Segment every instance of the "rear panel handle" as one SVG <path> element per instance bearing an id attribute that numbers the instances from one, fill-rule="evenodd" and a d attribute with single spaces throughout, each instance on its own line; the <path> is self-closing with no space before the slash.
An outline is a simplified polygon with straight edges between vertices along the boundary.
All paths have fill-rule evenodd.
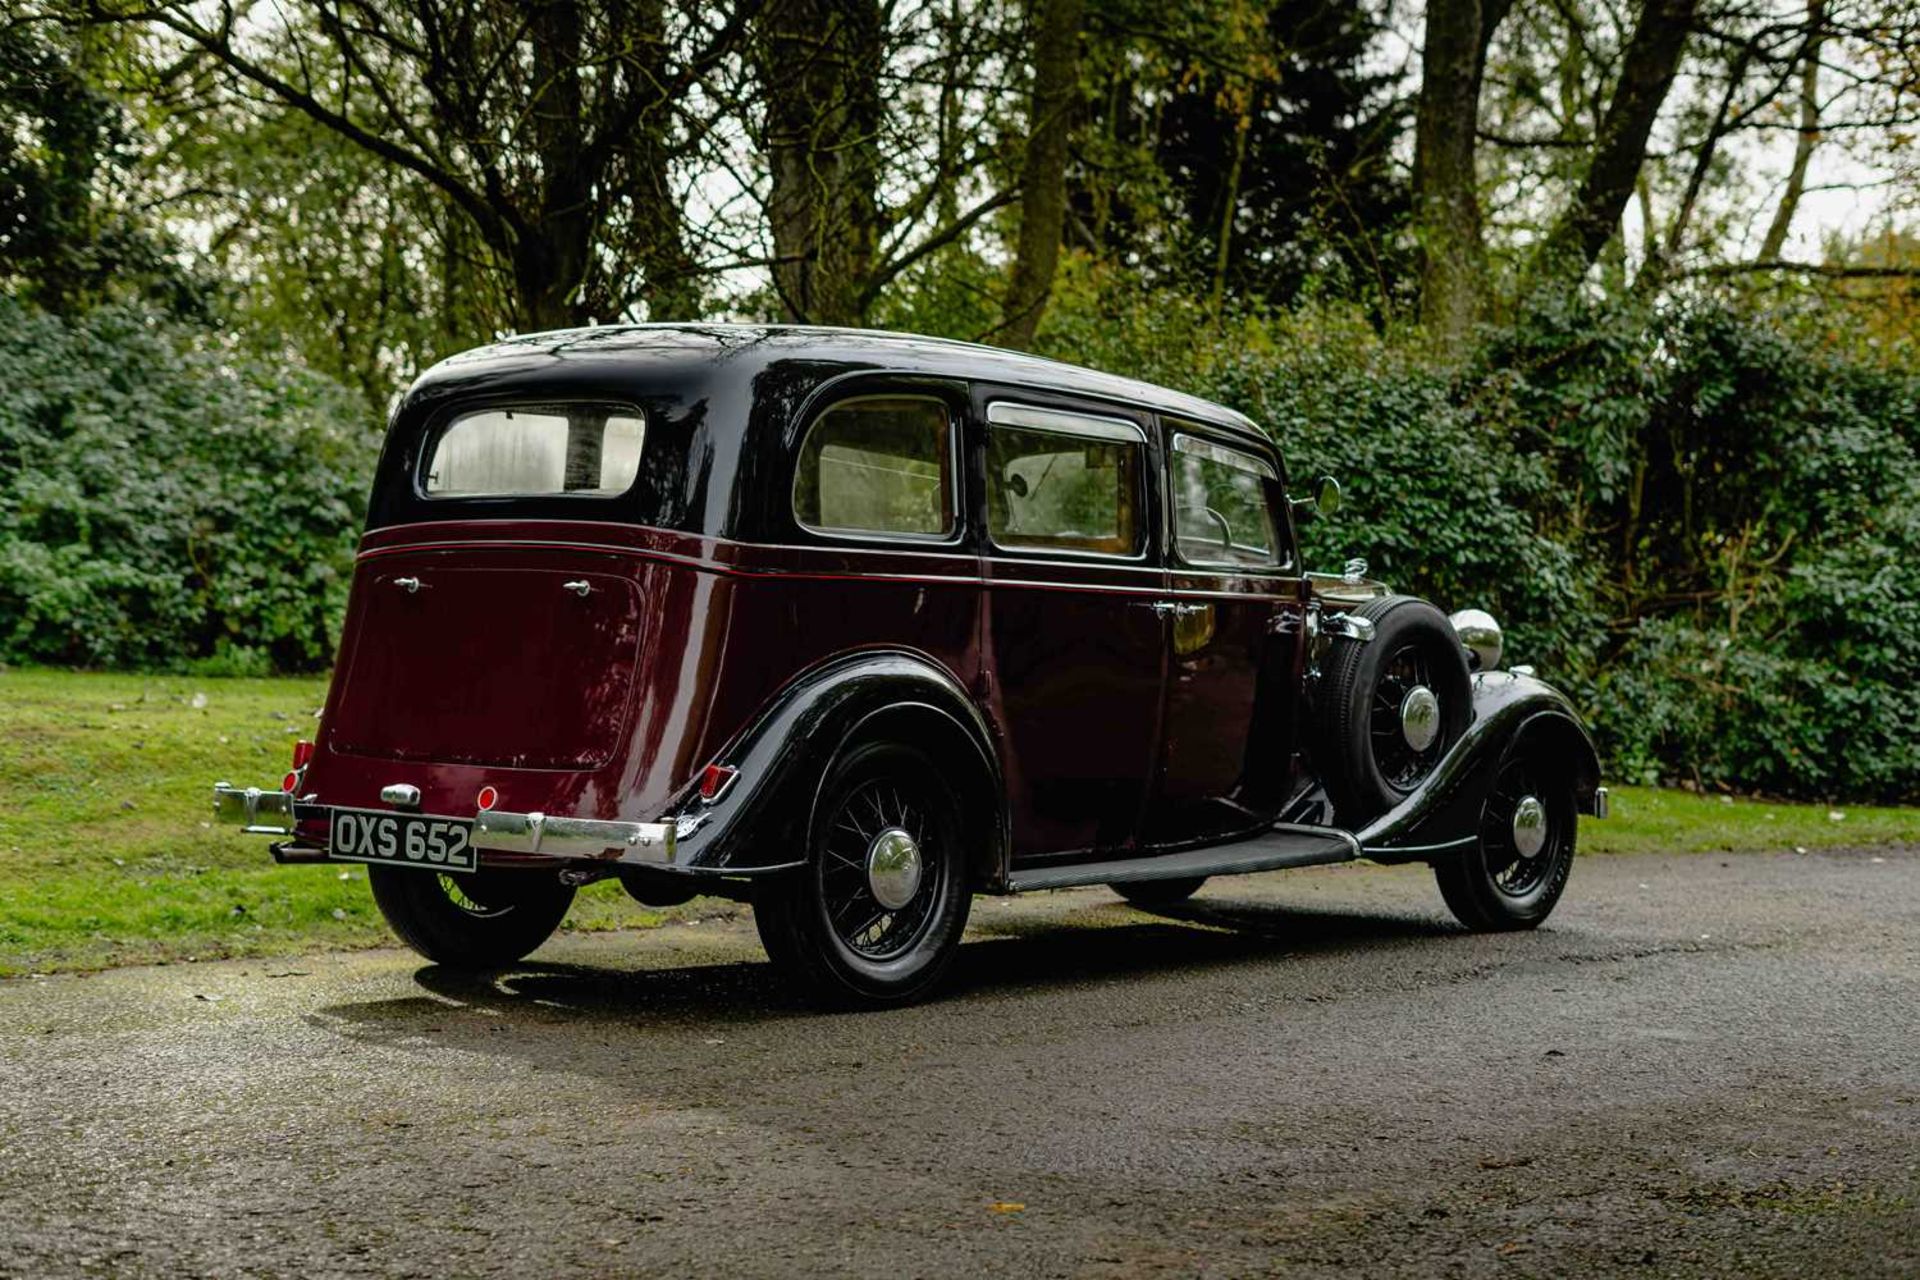
<path id="1" fill-rule="evenodd" d="M 571 591 L 583 598 L 589 595 L 593 589 L 589 581 L 582 579 L 565 582 L 561 585 L 564 590 Z"/>

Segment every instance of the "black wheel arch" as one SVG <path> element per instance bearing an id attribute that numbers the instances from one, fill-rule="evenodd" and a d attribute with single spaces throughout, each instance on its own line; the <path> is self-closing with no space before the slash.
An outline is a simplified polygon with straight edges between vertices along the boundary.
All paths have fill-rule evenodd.
<path id="1" fill-rule="evenodd" d="M 1466 846 L 1477 838 L 1479 817 L 1489 791 L 1503 764 L 1516 752 L 1527 751 L 1567 774 L 1579 813 L 1592 813 L 1600 781 L 1600 760 L 1593 742 L 1568 699 L 1555 688 L 1529 675 L 1502 670 L 1473 676 L 1474 716 L 1463 737 L 1424 784 L 1393 809 L 1366 824 L 1356 834 L 1367 857 L 1382 862 L 1430 861 Z"/>
<path id="2" fill-rule="evenodd" d="M 906 649 L 865 650 L 829 659 L 794 676 L 715 760 L 739 771 L 732 785 L 712 804 L 691 795 L 678 807 L 680 864 L 707 872 L 750 874 L 784 869 L 802 860 L 812 822 L 834 762 L 846 751 L 870 741 L 892 741 L 914 746 L 932 758 L 959 793 L 977 887 L 994 888 L 1004 884 L 1010 840 L 1004 782 L 994 735 L 961 681 L 930 657 Z"/>

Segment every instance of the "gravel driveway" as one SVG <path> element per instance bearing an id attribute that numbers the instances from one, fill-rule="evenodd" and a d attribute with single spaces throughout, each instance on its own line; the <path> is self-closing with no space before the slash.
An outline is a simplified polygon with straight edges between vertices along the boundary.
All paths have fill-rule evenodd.
<path id="1" fill-rule="evenodd" d="M 1146 915 L 1095 889 L 978 904 L 954 989 L 932 1005 L 895 1013 L 821 1016 L 782 997 L 739 910 L 646 933 L 564 938 L 499 980 L 467 981 L 396 951 L 184 966 L 0 983 L 0 1276 L 521 1276 L 637 1274 L 1065 1275 L 1920 1275 L 1920 853 L 1873 850 L 1832 854 L 1583 858 L 1552 926 L 1535 934 L 1473 938 L 1450 926 L 1424 870 L 1345 867 L 1215 882 L 1181 911 Z"/>

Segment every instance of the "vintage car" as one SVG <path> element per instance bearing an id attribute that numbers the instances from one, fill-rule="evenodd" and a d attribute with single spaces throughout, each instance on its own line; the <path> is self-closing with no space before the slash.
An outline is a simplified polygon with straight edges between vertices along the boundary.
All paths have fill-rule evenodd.
<path id="1" fill-rule="evenodd" d="M 558 927 L 578 886 L 608 876 L 651 905 L 712 893 L 748 900 L 769 956 L 811 991 L 852 1003 L 898 1003 L 924 994 L 954 959 L 973 896 L 1105 883 L 1136 905 L 1174 904 L 1210 877 L 1357 859 L 1430 862 L 1448 907 L 1471 929 L 1529 928 L 1548 916 L 1568 880 L 1579 814 L 1605 815 L 1596 751 L 1568 701 L 1524 667 L 1501 668 L 1501 630 L 1485 612 L 1447 613 L 1350 573 L 1306 573 L 1295 527 L 1336 505 L 1331 480 L 1290 496 L 1280 452 L 1238 412 L 1149 384 L 981 346 L 870 332 L 788 327 L 630 326 L 523 336 L 446 360 L 418 379 L 394 414 L 374 483 L 334 677 L 318 727 L 278 789 L 217 785 L 215 814 L 276 841 L 279 862 L 364 862 L 376 902 L 402 940 L 443 966 L 496 967 L 521 959 Z"/>

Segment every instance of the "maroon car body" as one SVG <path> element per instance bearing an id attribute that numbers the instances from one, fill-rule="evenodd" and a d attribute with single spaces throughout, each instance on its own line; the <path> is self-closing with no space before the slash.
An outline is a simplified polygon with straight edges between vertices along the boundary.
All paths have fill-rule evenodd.
<path id="1" fill-rule="evenodd" d="M 225 818 L 284 835 L 282 860 L 327 860 L 335 810 L 416 812 L 470 821 L 481 868 L 560 867 L 575 882 L 612 871 L 654 901 L 803 872 L 815 844 L 825 782 L 853 743 L 876 736 L 912 744 L 951 786 L 968 891 L 1163 880 L 1357 856 L 1433 859 L 1476 841 L 1498 766 L 1522 737 L 1551 742 L 1573 803 L 1589 813 L 1605 805 L 1591 746 L 1564 699 L 1525 673 L 1481 671 L 1423 772 L 1368 813 L 1327 785 L 1328 758 L 1316 748 L 1315 684 L 1327 645 L 1364 643 L 1384 587 L 1306 574 L 1293 527 L 1312 503 L 1288 500 L 1281 457 L 1265 433 L 1233 410 L 1143 383 L 972 345 L 865 332 L 757 327 L 637 326 L 522 337 L 445 361 L 418 380 L 395 411 L 377 472 L 330 692 L 313 746 L 281 792 L 222 786 L 215 807 Z M 592 423 L 641 423 L 631 484 L 547 493 L 434 492 L 455 422 L 583 413 Z M 1176 499 L 1177 483 L 1225 474 L 1239 531 L 1208 501 Z M 911 458 L 886 454 L 884 439 L 923 426 L 929 445 Z M 890 501 L 889 529 L 842 527 Z M 834 412 L 843 436 L 821 445 L 809 433 Z M 1039 516 L 1035 494 L 1082 476 Z M 833 486 L 837 523 L 809 519 Z"/>

